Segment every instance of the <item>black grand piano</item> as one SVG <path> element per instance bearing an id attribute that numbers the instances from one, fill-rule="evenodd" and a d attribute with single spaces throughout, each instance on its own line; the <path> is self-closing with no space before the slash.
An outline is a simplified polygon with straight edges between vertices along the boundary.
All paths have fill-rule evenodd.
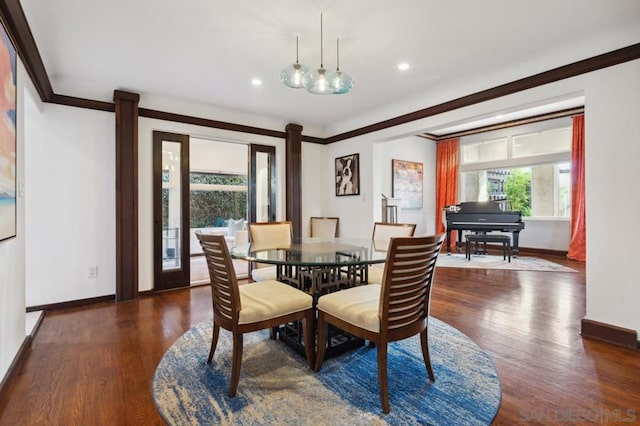
<path id="1" fill-rule="evenodd" d="M 522 220 L 521 212 L 517 211 L 502 211 L 498 202 L 486 201 L 488 202 L 464 202 L 454 206 L 449 206 L 445 207 L 446 217 L 446 238 L 447 252 L 450 253 L 450 235 L 452 230 L 459 231 L 456 246 L 458 248 L 462 246 L 462 231 L 483 232 L 499 231 L 500 232 L 512 232 L 513 238 L 512 244 L 514 257 L 518 255 L 519 247 L 519 232 L 526 226 Z"/>

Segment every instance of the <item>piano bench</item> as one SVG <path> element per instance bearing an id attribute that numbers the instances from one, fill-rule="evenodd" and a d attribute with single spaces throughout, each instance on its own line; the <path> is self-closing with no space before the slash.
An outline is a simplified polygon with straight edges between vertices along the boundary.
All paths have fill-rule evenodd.
<path id="1" fill-rule="evenodd" d="M 507 235 L 497 234 L 466 234 L 466 259 L 471 261 L 471 243 L 484 243 L 486 250 L 486 243 L 489 242 L 501 243 L 503 248 L 503 258 L 505 261 L 508 256 L 508 262 L 511 263 L 511 237 Z"/>

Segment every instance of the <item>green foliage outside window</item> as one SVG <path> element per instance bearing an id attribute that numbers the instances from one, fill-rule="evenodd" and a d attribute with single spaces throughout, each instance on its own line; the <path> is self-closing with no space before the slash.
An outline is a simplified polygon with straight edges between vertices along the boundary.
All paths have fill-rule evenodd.
<path id="1" fill-rule="evenodd" d="M 248 181 L 246 175 L 233 175 L 225 174 L 203 173 L 190 173 L 190 183 L 201 184 L 229 185 L 246 186 Z"/>
<path id="2" fill-rule="evenodd" d="M 225 226 L 228 219 L 237 219 L 247 218 L 247 192 L 242 190 L 238 191 L 213 191 L 199 190 L 190 192 L 190 228 L 201 228 L 219 226 Z M 190 173 L 190 182 L 198 184 L 247 186 L 247 175 L 230 175 L 206 173 Z M 169 189 L 165 188 L 162 191 L 162 217 L 163 229 L 168 225 Z"/>
<path id="3" fill-rule="evenodd" d="M 190 228 L 198 228 L 218 226 L 224 226 L 226 220 L 231 219 L 241 219 L 247 217 L 247 191 L 213 191 L 199 190 L 190 192 Z M 248 182 L 248 177 L 245 175 L 238 175 L 207 173 L 196 173 L 190 173 L 190 183 L 195 184 L 223 185 L 242 186 L 246 187 Z"/>
<path id="4" fill-rule="evenodd" d="M 167 229 L 168 227 L 168 219 L 169 211 L 168 207 L 169 203 L 169 189 L 163 188 L 162 191 L 162 225 L 163 229 Z"/>
<path id="5" fill-rule="evenodd" d="M 247 191 L 191 191 L 190 196 L 191 200 L 190 209 L 190 228 L 196 228 L 213 227 L 217 218 L 221 218 L 225 220 L 232 218 L 237 220 L 247 217 Z"/>
<path id="6" fill-rule="evenodd" d="M 506 178 L 504 188 L 512 210 L 521 212 L 523 216 L 531 216 L 531 173 L 516 169 L 512 169 Z"/>

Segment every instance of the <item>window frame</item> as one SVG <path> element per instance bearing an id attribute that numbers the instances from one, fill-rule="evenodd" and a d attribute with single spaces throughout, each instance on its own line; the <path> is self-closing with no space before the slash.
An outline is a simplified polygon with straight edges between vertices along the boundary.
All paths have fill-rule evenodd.
<path id="1" fill-rule="evenodd" d="M 481 140 L 475 139 L 467 142 L 461 141 L 461 148 L 459 151 L 459 166 L 458 193 L 461 199 L 464 192 L 464 183 L 463 174 L 467 172 L 477 172 L 495 170 L 527 168 L 532 168 L 538 166 L 571 162 L 571 154 L 570 143 L 568 151 L 561 151 L 549 153 L 535 154 L 519 157 L 513 157 L 513 144 L 516 137 L 529 134 L 540 134 L 568 129 L 570 136 L 571 126 L 562 125 L 557 127 L 550 128 L 538 131 L 532 131 L 512 134 L 501 137 L 489 137 L 485 140 Z M 464 145 L 482 144 L 480 143 L 496 141 L 502 139 L 507 139 L 507 158 L 505 159 L 486 161 L 463 162 Z M 565 221 L 570 220 L 570 216 L 526 216 L 525 220 L 554 220 Z M 557 197 L 558 193 L 553 196 Z"/>

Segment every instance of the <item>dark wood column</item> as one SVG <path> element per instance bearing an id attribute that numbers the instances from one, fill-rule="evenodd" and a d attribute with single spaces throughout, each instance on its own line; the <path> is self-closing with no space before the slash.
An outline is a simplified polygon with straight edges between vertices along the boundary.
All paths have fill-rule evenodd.
<path id="1" fill-rule="evenodd" d="M 303 126 L 290 123 L 285 127 L 286 135 L 286 175 L 285 179 L 286 183 L 285 187 L 286 195 L 286 219 L 292 221 L 294 238 L 302 237 L 301 193 L 302 192 L 301 177 L 301 154 L 302 132 Z"/>
<path id="2" fill-rule="evenodd" d="M 116 123 L 115 127 L 116 159 L 116 301 L 132 300 L 138 298 L 138 106 L 139 94 L 115 90 L 114 94 Z"/>

